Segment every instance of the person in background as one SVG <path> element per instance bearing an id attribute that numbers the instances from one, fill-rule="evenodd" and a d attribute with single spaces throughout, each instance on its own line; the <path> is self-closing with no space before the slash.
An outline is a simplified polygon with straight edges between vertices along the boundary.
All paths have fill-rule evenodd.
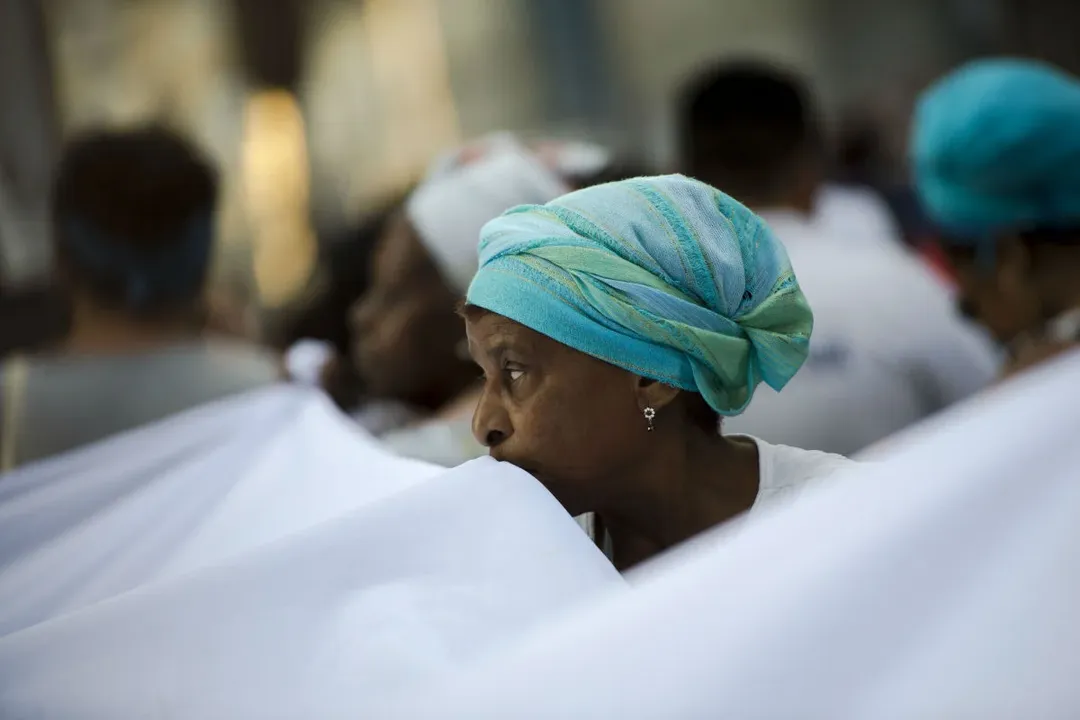
<path id="1" fill-rule="evenodd" d="M 841 189 L 840 199 L 847 193 L 849 198 L 865 197 L 865 190 L 870 189 L 885 202 L 899 236 L 903 242 L 934 274 L 951 288 L 956 286 L 948 263 L 935 239 L 932 227 L 919 204 L 915 190 L 907 177 L 899 182 L 891 175 L 880 120 L 875 120 L 864 106 L 849 113 L 838 134 L 836 145 L 836 176 L 841 185 L 829 185 L 822 191 L 823 201 L 832 198 L 833 206 L 824 208 L 825 212 L 843 224 L 848 217 L 841 206 L 838 214 L 835 189 Z M 817 211 L 821 212 L 828 202 L 819 202 Z"/>
<path id="2" fill-rule="evenodd" d="M 625 568 L 744 511 L 771 503 L 849 464 L 839 456 L 775 445 L 756 438 L 718 433 L 719 416 L 736 416 L 746 408 L 761 381 L 779 391 L 793 378 L 808 354 L 813 317 L 781 245 L 761 219 L 732 198 L 703 183 L 677 175 L 615 182 L 581 190 L 544 205 L 513 209 L 485 226 L 480 245 L 480 268 L 470 286 L 464 310 L 470 351 L 485 375 L 473 422 L 475 436 L 497 460 L 508 461 L 535 475 L 573 515 L 596 512 L 609 539 L 608 549 L 618 568 Z"/>
<path id="3" fill-rule="evenodd" d="M 785 245 L 802 287 L 816 312 L 815 338 L 805 367 L 782 394 L 762 391 L 745 413 L 729 422 L 729 430 L 754 434 L 768 441 L 850 455 L 951 404 L 972 394 L 992 381 L 998 363 L 991 344 L 957 315 L 948 289 L 910 253 L 888 250 L 864 237 L 865 224 L 820 223 L 814 211 L 824 174 L 825 145 L 818 115 L 798 78 L 767 65 L 742 63 L 725 66 L 690 84 L 683 101 L 683 166 L 689 173 L 732 194 L 760 214 Z"/>
<path id="4" fill-rule="evenodd" d="M 408 198 L 401 211 L 390 217 L 372 253 L 369 286 L 352 311 L 353 348 L 352 356 L 369 400 L 356 416 L 367 429 L 377 434 L 427 419 L 455 415 L 461 404 L 468 405 L 477 374 L 465 351 L 464 331 L 454 311 L 476 268 L 475 243 L 482 224 L 509 207 L 529 202 L 545 202 L 563 193 L 567 186 L 519 142 L 469 145 L 457 154 L 438 158 L 426 179 Z"/>
<path id="5" fill-rule="evenodd" d="M 749 59 L 721 63 L 692 76 L 680 92 L 676 107 L 680 161 L 683 171 L 695 177 L 752 185 L 748 190 L 773 194 L 769 187 L 783 184 L 785 193 L 827 233 L 838 234 L 852 242 L 894 254 L 906 253 L 901 232 L 885 201 L 871 189 L 858 185 L 824 182 L 828 152 L 823 136 L 815 147 L 799 148 L 801 164 L 788 168 L 789 177 L 771 177 L 772 168 L 755 164 L 754 157 L 772 142 L 795 142 L 789 128 L 792 111 L 789 98 L 776 93 L 755 97 L 761 79 L 782 75 L 803 90 L 797 78 L 766 62 Z M 742 148 L 725 140 L 723 127 L 732 121 L 742 126 L 745 116 L 753 116 L 759 123 L 755 135 L 743 137 L 750 143 Z M 793 157 L 796 147 L 778 146 L 767 150 L 777 156 Z M 741 101 L 753 97 L 750 107 L 736 108 L 731 93 Z M 737 166 L 739 177 L 730 179 L 723 176 Z"/>
<path id="6" fill-rule="evenodd" d="M 279 375 L 279 359 L 248 344 L 205 337 L 204 288 L 212 251 L 218 186 L 214 170 L 188 142 L 157 126 L 130 130 L 89 132 L 66 146 L 56 177 L 51 209 L 57 266 L 71 301 L 71 327 L 65 339 L 51 352 L 9 359 L 3 367 L 1 453 L 5 469 L 64 452 L 221 397 L 275 382 Z"/>
<path id="7" fill-rule="evenodd" d="M 1037 61 L 1013 59 L 984 59 L 967 64 L 942 78 L 925 91 L 917 104 L 910 143 L 911 162 L 920 199 L 939 231 L 940 239 L 956 272 L 964 310 L 986 327 L 1012 353 L 1008 372 L 1021 371 L 1080 343 L 1080 79 L 1054 67 Z"/>
<path id="8" fill-rule="evenodd" d="M 291 379 L 302 383 L 319 385 L 342 411 L 350 415 L 357 412 L 365 401 L 363 381 L 350 356 L 356 340 L 351 318 L 353 307 L 367 291 L 371 275 L 370 263 L 375 249 L 387 230 L 389 221 L 401 212 L 407 193 L 391 197 L 381 202 L 344 235 L 323 247 L 319 270 L 323 280 L 317 293 L 311 297 L 288 323 L 278 344 L 284 352 L 288 372 Z M 304 369 L 295 367 L 299 357 L 306 358 L 300 362 Z M 368 413 L 369 423 L 373 420 L 372 413 Z"/>
<path id="9" fill-rule="evenodd" d="M 391 221 L 375 252 L 370 290 L 355 307 L 356 363 L 369 391 L 374 397 L 402 401 L 413 409 L 412 418 L 382 433 L 383 442 L 398 454 L 450 467 L 485 454 L 471 434 L 471 416 L 477 400 L 477 369 L 468 354 L 464 328 L 455 311 L 477 268 L 476 244 L 483 224 L 514 205 L 546 202 L 575 187 L 603 181 L 630 168 L 613 163 L 604 149 L 589 144 L 542 141 L 530 144 L 506 134 L 496 134 L 437 158 L 427 179 L 406 201 L 404 211 Z M 381 413 L 386 404 L 374 405 Z"/>

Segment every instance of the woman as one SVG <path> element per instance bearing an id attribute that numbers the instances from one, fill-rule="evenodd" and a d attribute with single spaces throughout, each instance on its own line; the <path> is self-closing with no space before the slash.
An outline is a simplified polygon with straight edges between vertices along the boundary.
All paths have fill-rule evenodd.
<path id="1" fill-rule="evenodd" d="M 742 205 L 708 185 L 679 175 L 621 181 L 578 191 L 544 205 L 517 208 L 486 224 L 481 237 L 479 270 L 469 288 L 464 312 L 470 352 L 486 376 L 472 426 L 476 437 L 496 459 L 512 462 L 538 477 L 572 515 L 595 511 L 609 534 L 615 565 L 624 568 L 747 510 L 786 494 L 849 463 L 840 456 L 771 445 L 747 436 L 723 436 L 717 432 L 719 416 L 737 415 L 747 406 L 759 381 L 780 390 L 801 366 L 808 352 L 812 316 L 782 247 L 760 219 Z"/>
<path id="2" fill-rule="evenodd" d="M 986 59 L 968 63 L 933 84 L 920 98 L 913 124 L 910 154 L 920 200 L 940 232 L 941 242 L 955 271 L 964 310 L 985 326 L 1012 354 L 1008 375 L 1075 347 L 1080 341 L 1080 156 L 1080 79 L 1051 66 L 1032 60 Z"/>

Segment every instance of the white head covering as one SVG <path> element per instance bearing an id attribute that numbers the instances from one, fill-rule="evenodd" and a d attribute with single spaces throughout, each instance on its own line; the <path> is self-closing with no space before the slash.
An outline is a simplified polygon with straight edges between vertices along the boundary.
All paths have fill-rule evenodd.
<path id="1" fill-rule="evenodd" d="M 466 150 L 478 152 L 480 157 L 473 157 L 473 152 L 460 151 L 437 160 L 427 178 L 411 196 L 406 205 L 407 216 L 446 280 L 455 289 L 464 293 L 478 267 L 477 250 L 480 230 L 485 223 L 511 207 L 524 204 L 543 204 L 569 191 L 568 187 L 532 153 L 509 135 L 500 134 Z"/>

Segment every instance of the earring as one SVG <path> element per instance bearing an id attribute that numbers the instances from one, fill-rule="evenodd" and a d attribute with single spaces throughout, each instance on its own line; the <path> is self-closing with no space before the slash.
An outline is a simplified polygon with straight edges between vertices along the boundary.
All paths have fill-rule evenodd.
<path id="1" fill-rule="evenodd" d="M 643 409 L 643 414 L 647 422 L 647 431 L 651 433 L 654 429 L 654 419 L 656 415 L 655 409 L 651 407 L 647 407 Z"/>

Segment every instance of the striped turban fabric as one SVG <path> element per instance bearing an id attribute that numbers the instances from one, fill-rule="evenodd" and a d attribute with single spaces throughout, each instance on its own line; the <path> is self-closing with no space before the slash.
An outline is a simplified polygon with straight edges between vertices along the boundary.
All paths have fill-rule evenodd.
<path id="1" fill-rule="evenodd" d="M 483 227 L 479 249 L 480 269 L 469 287 L 467 302 L 515 321 L 572 348 L 629 371 L 700 395 L 721 415 L 735 415 L 745 409 L 760 381 L 779 391 L 795 374 L 807 357 L 813 317 L 782 246 L 760 218 L 732 198 L 704 183 L 677 175 L 614 182 L 571 193 L 549 203 L 513 208 Z"/>

